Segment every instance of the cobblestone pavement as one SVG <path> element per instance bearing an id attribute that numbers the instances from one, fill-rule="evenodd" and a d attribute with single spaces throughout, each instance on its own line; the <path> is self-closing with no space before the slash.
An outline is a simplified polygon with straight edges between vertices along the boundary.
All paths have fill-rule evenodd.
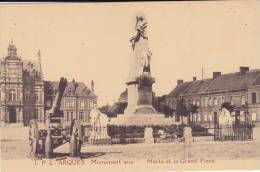
<path id="1" fill-rule="evenodd" d="M 220 159 L 260 159 L 260 141 L 235 141 L 217 142 L 212 141 L 208 142 L 193 142 L 190 146 L 186 146 L 182 143 L 177 142 L 171 143 L 142 144 L 114 145 L 97 146 L 91 145 L 83 145 L 82 150 L 81 149 L 83 159 L 100 159 L 104 160 L 113 159 L 132 159 L 136 160 L 141 159 L 147 159 L 151 158 L 156 159 L 182 159 L 185 157 L 191 158 Z M 24 159 L 28 157 L 28 128 L 24 127 L 1 127 L 1 159 Z M 64 144 L 66 145 L 61 146 L 55 150 L 55 158 L 63 158 L 68 156 L 69 148 L 69 144 Z"/>

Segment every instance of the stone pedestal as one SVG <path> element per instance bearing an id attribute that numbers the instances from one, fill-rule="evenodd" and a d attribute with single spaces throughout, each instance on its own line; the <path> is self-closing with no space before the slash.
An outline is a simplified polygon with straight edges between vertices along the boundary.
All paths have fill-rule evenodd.
<path id="1" fill-rule="evenodd" d="M 128 114 L 132 114 L 136 113 L 141 114 L 149 114 L 156 113 L 155 109 L 152 106 L 152 85 L 155 81 L 155 79 L 148 73 L 143 73 L 133 81 L 131 81 L 127 82 L 128 94 L 128 105 L 124 113 Z"/>
<path id="2" fill-rule="evenodd" d="M 146 127 L 144 133 L 145 144 L 146 143 L 154 143 L 153 130 L 151 127 Z"/>
<path id="3" fill-rule="evenodd" d="M 153 113 L 149 114 L 118 114 L 117 117 L 111 118 L 110 121 L 110 125 L 116 125 L 121 126 L 119 125 L 128 126 L 162 126 L 175 124 L 178 125 L 182 122 L 175 122 L 173 118 L 170 117 L 166 118 L 164 114 L 158 113 L 155 114 Z"/>

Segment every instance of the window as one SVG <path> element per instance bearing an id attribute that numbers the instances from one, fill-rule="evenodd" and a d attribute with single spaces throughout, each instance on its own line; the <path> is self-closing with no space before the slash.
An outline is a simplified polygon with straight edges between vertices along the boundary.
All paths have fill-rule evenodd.
<path id="1" fill-rule="evenodd" d="M 38 112 L 36 108 L 34 111 L 34 119 L 38 119 Z"/>
<path id="2" fill-rule="evenodd" d="M 223 95 L 222 99 L 222 103 L 226 102 L 225 101 L 225 97 Z"/>
<path id="3" fill-rule="evenodd" d="M 79 103 L 80 109 L 84 109 L 84 101 L 80 101 Z"/>
<path id="4" fill-rule="evenodd" d="M 3 91 L 0 96 L 1 96 L 1 100 L 4 101 L 5 99 L 5 93 Z"/>
<path id="5" fill-rule="evenodd" d="M 231 100 L 231 105 L 234 105 L 235 104 L 235 100 L 234 97 L 231 96 L 230 98 Z"/>
<path id="6" fill-rule="evenodd" d="M 209 106 L 208 105 L 208 101 L 207 100 L 209 99 L 205 98 L 205 107 Z"/>
<path id="7" fill-rule="evenodd" d="M 193 100 L 192 103 L 194 106 L 196 104 L 196 100 Z"/>
<path id="8" fill-rule="evenodd" d="M 256 113 L 252 113 L 252 121 L 256 121 Z"/>
<path id="9" fill-rule="evenodd" d="M 69 88 L 68 91 L 68 95 L 71 95 L 71 88 Z"/>
<path id="10" fill-rule="evenodd" d="M 74 108 L 75 106 L 75 102 L 70 100 L 67 100 L 66 103 L 66 107 L 69 108 Z"/>
<path id="11" fill-rule="evenodd" d="M 67 121 L 71 120 L 70 119 L 70 112 L 67 112 L 66 122 Z"/>
<path id="12" fill-rule="evenodd" d="M 207 121 L 207 114 L 205 114 L 204 117 L 204 121 Z"/>
<path id="13" fill-rule="evenodd" d="M 218 104 L 218 99 L 216 98 L 214 98 L 214 105 L 217 106 Z"/>
<path id="14" fill-rule="evenodd" d="M 212 115 L 210 114 L 208 114 L 208 121 L 212 121 Z"/>
<path id="15" fill-rule="evenodd" d="M 9 93 L 9 101 L 16 101 L 16 91 L 14 90 L 10 90 Z"/>
<path id="16" fill-rule="evenodd" d="M 79 120 L 83 120 L 84 118 L 84 112 L 79 112 Z"/>
<path id="17" fill-rule="evenodd" d="M 197 121 L 201 121 L 200 114 L 198 112 L 197 117 Z"/>
<path id="18" fill-rule="evenodd" d="M 200 101 L 201 100 L 197 99 L 196 104 L 199 108 L 200 105 Z"/>
<path id="19" fill-rule="evenodd" d="M 89 101 L 88 106 L 89 110 L 90 109 L 92 108 L 94 104 L 93 101 Z"/>
<path id="20" fill-rule="evenodd" d="M 210 98 L 208 98 L 208 105 L 211 106 L 212 106 L 212 99 Z"/>
<path id="21" fill-rule="evenodd" d="M 43 95 L 42 97 L 42 91 L 40 91 L 39 97 L 39 101 L 42 102 L 43 102 L 42 99 Z"/>
<path id="22" fill-rule="evenodd" d="M 240 121 L 245 121 L 245 115 L 244 111 L 240 111 Z"/>
<path id="23" fill-rule="evenodd" d="M 17 101 L 21 100 L 20 99 L 20 93 L 18 89 L 16 95 L 17 95 L 16 98 Z"/>
<path id="24" fill-rule="evenodd" d="M 246 97 L 244 96 L 242 96 L 241 100 L 241 104 L 244 105 L 245 105 L 246 101 Z"/>
<path id="25" fill-rule="evenodd" d="M 72 121 L 74 117 L 73 116 L 73 112 L 71 112 L 71 119 Z"/>
<path id="26" fill-rule="evenodd" d="M 256 103 L 256 92 L 253 92 L 252 95 L 252 103 Z"/>
<path id="27" fill-rule="evenodd" d="M 30 100 L 30 92 L 28 91 L 25 92 L 25 98 L 24 96 L 25 100 Z"/>
<path id="28" fill-rule="evenodd" d="M 173 105 L 177 104 L 176 103 L 176 100 L 174 98 L 173 100 Z"/>

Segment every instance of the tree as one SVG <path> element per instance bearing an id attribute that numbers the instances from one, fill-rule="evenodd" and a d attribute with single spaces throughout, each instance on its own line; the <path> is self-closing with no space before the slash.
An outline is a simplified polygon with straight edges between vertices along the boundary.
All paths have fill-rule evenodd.
<path id="1" fill-rule="evenodd" d="M 234 110 L 234 105 L 233 105 L 229 102 L 223 102 L 221 106 L 221 110 L 223 108 L 227 109 L 230 113 Z"/>
<path id="2" fill-rule="evenodd" d="M 108 105 L 103 106 L 99 108 L 98 108 L 100 112 L 104 113 L 105 114 L 109 117 L 110 117 L 112 116 L 111 111 L 111 106 L 107 104 Z"/>
<path id="3" fill-rule="evenodd" d="M 166 116 L 167 117 L 171 116 L 172 118 L 173 114 L 173 109 L 171 108 L 167 105 L 163 105 L 162 111 Z"/>
<path id="4" fill-rule="evenodd" d="M 115 116 L 118 114 L 123 114 L 126 107 L 127 107 L 127 103 L 125 102 L 126 103 L 118 102 L 116 103 L 114 103 L 111 108 L 110 111 L 111 114 Z"/>
<path id="5" fill-rule="evenodd" d="M 107 105 L 103 106 L 99 108 L 100 112 L 104 113 L 109 117 L 116 117 L 118 113 L 119 114 L 123 114 L 125 109 L 127 106 L 127 102 L 123 103 L 119 102 L 117 102 L 112 105 L 113 106 Z"/>

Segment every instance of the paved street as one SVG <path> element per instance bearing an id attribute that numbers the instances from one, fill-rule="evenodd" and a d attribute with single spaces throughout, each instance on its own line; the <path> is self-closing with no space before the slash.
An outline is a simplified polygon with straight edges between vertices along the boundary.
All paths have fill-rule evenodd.
<path id="1" fill-rule="evenodd" d="M 139 144 L 117 145 L 96 146 L 92 145 L 83 145 L 82 150 L 82 159 L 98 159 L 102 160 L 113 159 L 131 159 L 135 160 L 142 159 L 147 159 L 151 158 L 156 159 L 183 159 L 185 155 L 192 159 L 200 158 L 211 159 L 260 159 L 260 141 L 238 141 L 216 142 L 212 141 L 210 142 L 196 142 L 188 147 L 183 144 L 178 142 L 174 143 Z M 28 157 L 28 128 L 14 127 L 1 127 L 1 158 L 5 160 L 16 159 L 23 159 Z M 68 156 L 69 147 L 68 143 L 55 150 L 55 158 L 64 158 Z"/>

